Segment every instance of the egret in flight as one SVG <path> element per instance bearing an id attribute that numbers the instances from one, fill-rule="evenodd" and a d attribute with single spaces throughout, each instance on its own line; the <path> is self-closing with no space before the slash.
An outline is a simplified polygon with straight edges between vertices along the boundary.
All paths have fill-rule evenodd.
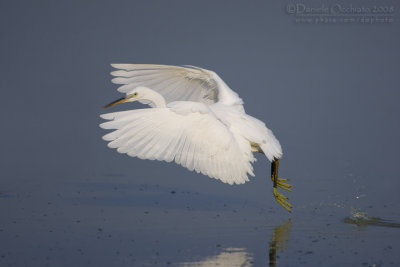
<path id="1" fill-rule="evenodd" d="M 122 85 L 117 89 L 126 96 L 103 107 L 106 108 L 120 103 L 138 101 L 148 105 L 152 108 L 137 109 L 111 113 L 101 115 L 102 119 L 110 120 L 99 125 L 103 129 L 115 129 L 102 138 L 107 141 L 110 148 L 116 148 L 118 152 L 142 159 L 156 160 L 170 162 L 174 161 L 191 171 L 195 171 L 229 184 L 241 184 L 249 180 L 248 175 L 254 176 L 252 163 L 256 160 L 252 152 L 263 153 L 271 163 L 271 177 L 273 184 L 273 194 L 277 202 L 290 212 L 292 207 L 286 196 L 277 191 L 278 187 L 291 192 L 291 185 L 287 184 L 287 179 L 278 178 L 279 160 L 282 156 L 281 144 L 263 122 L 245 113 L 242 100 L 215 72 L 194 66 L 177 66 L 142 64 L 111 64 L 116 70 L 110 73 L 115 77 L 111 82 Z"/>

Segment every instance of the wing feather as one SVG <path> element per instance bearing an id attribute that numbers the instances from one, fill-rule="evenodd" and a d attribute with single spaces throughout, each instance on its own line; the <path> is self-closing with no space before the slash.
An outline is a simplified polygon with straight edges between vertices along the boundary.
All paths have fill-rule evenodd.
<path id="1" fill-rule="evenodd" d="M 216 74 L 207 70 L 191 66 L 184 67 L 164 65 L 140 64 L 111 64 L 116 70 L 110 73 L 114 77 L 111 82 L 122 85 L 117 90 L 124 93 L 138 86 L 143 86 L 148 87 L 162 94 L 167 102 L 180 101 L 190 101 L 199 102 L 207 104 L 211 104 L 218 101 L 219 89 L 231 90 L 222 87 L 216 79 Z M 180 81 L 174 85 L 163 83 L 169 80 Z"/>
<path id="2" fill-rule="evenodd" d="M 176 112 L 170 108 L 162 108 L 142 109 L 125 112 L 118 112 L 102 115 L 102 118 L 110 120 L 101 124 L 102 128 L 115 130 L 105 135 L 104 140 L 109 141 L 109 147 L 116 148 L 118 152 L 143 159 L 158 160 L 169 162 L 175 160 L 175 162 L 187 168 L 231 184 L 236 183 L 243 183 L 248 180 L 247 173 L 251 166 L 248 158 L 238 145 L 237 141 L 227 127 L 210 112 L 204 112 L 205 108 L 185 107 L 188 112 Z"/>

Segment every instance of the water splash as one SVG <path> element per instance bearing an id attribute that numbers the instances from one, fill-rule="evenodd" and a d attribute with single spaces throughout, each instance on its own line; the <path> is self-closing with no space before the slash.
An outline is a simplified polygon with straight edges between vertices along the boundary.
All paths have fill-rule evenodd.
<path id="1" fill-rule="evenodd" d="M 356 225 L 360 227 L 373 226 L 387 227 L 394 228 L 400 228 L 400 223 L 397 223 L 390 220 L 386 220 L 378 217 L 373 217 L 368 215 L 366 212 L 358 210 L 354 208 L 351 208 L 351 216 L 344 219 L 344 223 L 352 224 Z"/>

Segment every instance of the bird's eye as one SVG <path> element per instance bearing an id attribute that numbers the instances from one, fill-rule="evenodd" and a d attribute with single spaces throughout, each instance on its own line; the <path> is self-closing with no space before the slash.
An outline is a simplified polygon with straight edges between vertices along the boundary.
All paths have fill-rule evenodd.
<path id="1" fill-rule="evenodd" d="M 137 96 L 138 93 L 136 91 L 133 95 L 133 96 Z"/>

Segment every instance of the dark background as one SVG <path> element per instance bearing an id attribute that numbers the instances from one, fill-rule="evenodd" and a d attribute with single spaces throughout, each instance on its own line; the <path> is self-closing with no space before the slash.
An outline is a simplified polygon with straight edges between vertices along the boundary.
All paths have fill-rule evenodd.
<path id="1" fill-rule="evenodd" d="M 398 228 L 347 225 L 343 220 L 357 212 L 395 222 L 400 221 L 398 157 L 400 142 L 398 77 L 400 68 L 398 6 L 396 1 L 177 1 L 0 1 L 1 140 L 0 219 L 0 265 L 23 266 L 119 265 L 124 266 L 146 266 L 200 262 L 232 247 L 245 250 L 249 266 L 264 266 L 268 260 L 268 246 L 275 227 L 290 219 L 292 230 L 278 263 L 285 265 L 328 263 L 335 265 L 344 263 L 397 265 L 400 259 L 393 251 L 400 249 Z M 98 127 L 103 105 L 121 96 L 110 81 L 110 63 L 142 63 L 198 66 L 216 71 L 244 100 L 247 113 L 266 122 L 281 142 L 284 152 L 279 176 L 290 179 L 295 191 L 288 193 L 295 208 L 290 216 L 273 199 L 268 176 L 270 165 L 262 155 L 254 165 L 256 176 L 246 185 L 230 186 L 172 164 L 131 158 L 108 149 L 101 137 L 106 132 Z M 290 10 L 292 3 L 297 8 L 339 5 L 361 7 L 393 7 L 392 23 L 330 23 L 298 22 Z M 143 107 L 137 103 L 122 105 L 110 111 Z"/>

